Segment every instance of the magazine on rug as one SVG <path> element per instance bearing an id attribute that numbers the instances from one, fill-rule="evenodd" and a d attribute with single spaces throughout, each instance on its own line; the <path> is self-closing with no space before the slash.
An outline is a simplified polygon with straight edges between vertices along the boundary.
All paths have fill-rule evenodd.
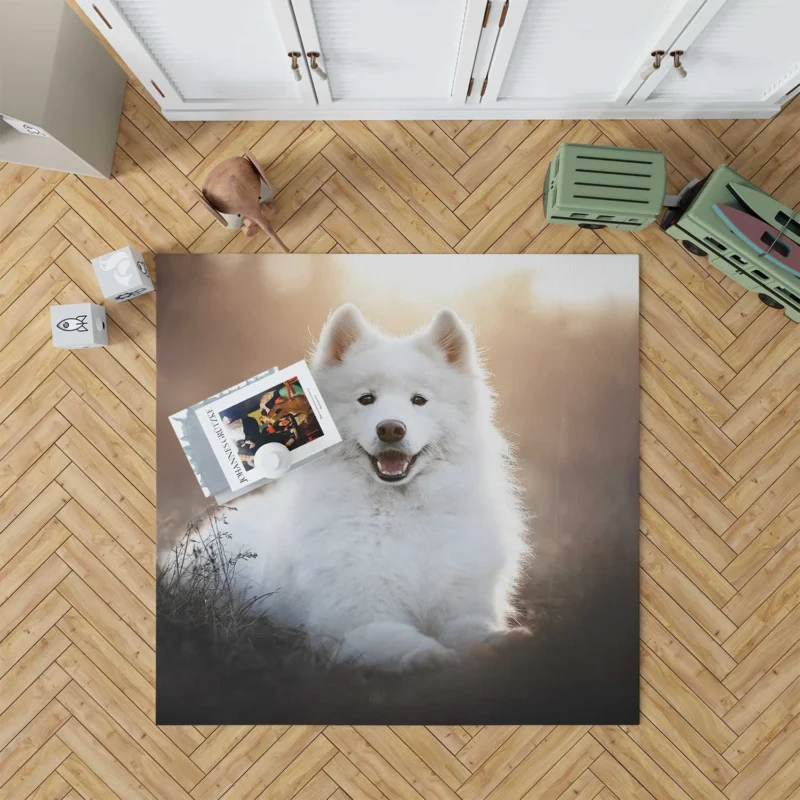
<path id="1" fill-rule="evenodd" d="M 228 499 L 270 481 L 257 460 L 257 452 L 266 443 L 279 443 L 289 450 L 291 470 L 315 457 L 342 440 L 306 363 L 301 361 L 283 369 L 273 368 L 171 416 L 170 420 L 206 496 Z"/>

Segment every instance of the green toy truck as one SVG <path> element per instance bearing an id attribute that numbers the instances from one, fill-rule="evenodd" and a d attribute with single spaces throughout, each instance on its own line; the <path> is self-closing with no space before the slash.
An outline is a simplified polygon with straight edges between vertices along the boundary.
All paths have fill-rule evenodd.
<path id="1" fill-rule="evenodd" d="M 643 150 L 565 143 L 560 146 L 548 169 L 544 189 L 544 204 L 548 222 L 577 225 L 583 228 L 599 228 L 608 227 L 623 230 L 640 230 L 656 220 L 662 209 L 666 188 L 667 172 L 665 155 L 659 151 Z"/>
<path id="2" fill-rule="evenodd" d="M 665 205 L 667 209 L 660 223 L 661 229 L 680 242 L 692 254 L 709 259 L 710 263 L 748 290 L 756 292 L 763 303 L 771 307 L 785 310 L 786 315 L 795 322 L 800 322 L 800 276 L 763 257 L 726 225 L 713 206 L 729 206 L 749 212 L 728 187 L 732 185 L 745 186 L 761 191 L 729 167 L 722 165 L 700 181 L 692 180 L 678 196 L 666 196 L 666 160 L 663 152 L 565 143 L 560 146 L 548 169 L 544 184 L 543 199 L 547 223 L 574 225 L 593 230 L 608 227 L 623 230 L 640 230 L 656 220 Z M 784 209 L 789 219 L 796 217 L 790 209 Z"/>
<path id="3" fill-rule="evenodd" d="M 713 204 L 724 204 L 744 210 L 737 196 L 727 187 L 732 184 L 757 188 L 729 167 L 721 166 L 710 173 L 704 180 L 689 185 L 679 196 L 679 206 L 667 210 L 660 224 L 662 230 L 682 243 L 685 249 L 697 256 L 708 256 L 710 263 L 749 290 L 757 292 L 762 302 L 771 307 L 784 309 L 787 316 L 795 322 L 800 322 L 800 278 L 759 256 L 748 244 L 729 229 L 713 209 Z"/>

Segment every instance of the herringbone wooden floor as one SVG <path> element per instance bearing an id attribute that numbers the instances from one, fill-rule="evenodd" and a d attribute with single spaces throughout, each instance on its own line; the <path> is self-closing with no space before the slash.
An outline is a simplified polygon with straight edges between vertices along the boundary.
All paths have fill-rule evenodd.
<path id="1" fill-rule="evenodd" d="M 661 148 L 669 156 L 671 190 L 725 161 L 789 205 L 800 206 L 800 100 L 772 121 L 253 122 L 167 123 L 135 81 L 128 87 L 112 181 L 93 180 L 12 165 L 0 167 L 0 794 L 4 798 L 196 798 L 386 798 L 450 800 L 588 798 L 800 798 L 800 330 L 651 226 L 639 234 L 545 226 L 541 199 L 543 174 L 558 142 L 575 141 Z M 621 252 L 641 255 L 641 694 L 641 726 L 621 728 L 339 728 L 301 727 L 158 728 L 152 723 L 154 698 L 155 296 L 108 307 L 110 347 L 69 353 L 51 348 L 48 305 L 99 297 L 88 258 L 127 244 L 152 252 L 272 251 L 272 242 L 225 231 L 196 203 L 195 188 L 217 161 L 246 147 L 260 158 L 278 189 L 276 227 L 291 249 L 301 252 Z"/>

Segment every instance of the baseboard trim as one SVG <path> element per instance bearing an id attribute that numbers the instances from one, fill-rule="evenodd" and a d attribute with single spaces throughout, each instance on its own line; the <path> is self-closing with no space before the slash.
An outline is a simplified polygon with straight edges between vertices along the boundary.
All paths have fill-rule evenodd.
<path id="1" fill-rule="evenodd" d="M 221 109 L 210 106 L 191 108 L 162 108 L 164 116 L 170 121 L 245 120 L 371 120 L 417 119 L 434 120 L 471 119 L 768 119 L 780 113 L 781 105 L 749 104 L 682 105 L 648 104 L 642 107 L 632 106 L 574 106 L 510 108 L 482 108 L 476 105 L 457 108 L 362 108 L 358 109 L 333 107 L 270 109 Z"/>

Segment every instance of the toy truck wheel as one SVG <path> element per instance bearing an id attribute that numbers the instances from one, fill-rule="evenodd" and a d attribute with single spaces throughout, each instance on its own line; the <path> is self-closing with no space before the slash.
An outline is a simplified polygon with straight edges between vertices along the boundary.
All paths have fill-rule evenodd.
<path id="1" fill-rule="evenodd" d="M 606 226 L 601 224 L 589 223 L 579 223 L 578 227 L 580 228 L 593 230 L 606 228 Z"/>
<path id="2" fill-rule="evenodd" d="M 689 252 L 699 257 L 706 257 L 708 252 L 704 251 L 692 242 L 687 240 L 683 240 L 682 243 L 683 247 Z"/>
<path id="3" fill-rule="evenodd" d="M 758 296 L 759 299 L 762 303 L 771 308 L 780 310 L 785 308 L 782 304 L 770 296 L 764 293 L 759 293 Z"/>

